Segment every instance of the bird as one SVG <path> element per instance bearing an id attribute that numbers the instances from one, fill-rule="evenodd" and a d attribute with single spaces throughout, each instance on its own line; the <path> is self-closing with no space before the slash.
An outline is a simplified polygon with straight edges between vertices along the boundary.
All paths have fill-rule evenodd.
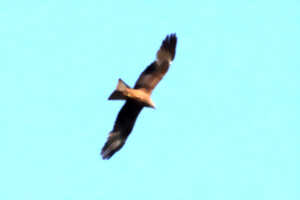
<path id="1" fill-rule="evenodd" d="M 152 91 L 161 80 L 167 72 L 171 63 L 174 60 L 176 51 L 177 37 L 175 33 L 173 33 L 166 36 L 162 42 L 160 47 L 156 54 L 156 60 L 151 63 L 140 75 L 135 84 L 133 88 L 128 85 L 121 79 L 118 80 L 118 83 L 116 88 L 109 97 L 108 100 L 126 100 L 123 106 L 120 110 L 118 114 L 114 124 L 113 129 L 110 133 L 101 151 L 101 155 L 103 160 L 109 159 L 118 151 L 122 148 L 131 132 L 133 129 L 136 120 L 139 114 L 144 107 L 155 108 L 155 105 L 151 98 Z"/>

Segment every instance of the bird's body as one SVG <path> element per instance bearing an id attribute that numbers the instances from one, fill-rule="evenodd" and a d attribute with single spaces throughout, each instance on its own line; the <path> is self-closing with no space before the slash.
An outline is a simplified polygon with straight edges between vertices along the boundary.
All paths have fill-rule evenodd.
<path id="1" fill-rule="evenodd" d="M 155 106 L 153 102 L 150 97 L 150 94 L 148 93 L 143 89 L 133 89 L 128 86 L 120 79 L 119 79 L 117 87 L 115 91 L 110 95 L 109 100 L 116 100 L 125 99 L 123 100 L 131 99 L 141 103 L 143 105 L 147 107 L 151 107 L 154 108 Z"/>
<path id="2" fill-rule="evenodd" d="M 134 88 L 131 88 L 120 79 L 119 80 L 116 90 L 110 95 L 109 100 L 126 100 L 126 102 L 120 111 L 115 122 L 113 129 L 110 133 L 106 143 L 102 149 L 101 154 L 103 159 L 108 159 L 124 145 L 127 138 L 132 130 L 136 120 L 143 107 L 150 107 L 154 108 L 155 106 L 153 102 L 150 97 L 153 90 L 166 73 L 168 70 L 171 63 L 175 56 L 175 52 L 176 48 L 177 38 L 175 34 L 171 34 L 165 38 L 156 56 L 157 59 L 146 68 L 142 73 L 136 82 Z"/>

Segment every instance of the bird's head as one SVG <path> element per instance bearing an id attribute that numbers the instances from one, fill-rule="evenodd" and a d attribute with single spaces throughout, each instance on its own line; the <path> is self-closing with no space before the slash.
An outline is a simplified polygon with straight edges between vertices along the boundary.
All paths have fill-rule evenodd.
<path id="1" fill-rule="evenodd" d="M 151 99 L 150 97 L 147 102 L 146 107 L 149 107 L 155 109 L 155 107 L 156 107 L 154 103 Z"/>

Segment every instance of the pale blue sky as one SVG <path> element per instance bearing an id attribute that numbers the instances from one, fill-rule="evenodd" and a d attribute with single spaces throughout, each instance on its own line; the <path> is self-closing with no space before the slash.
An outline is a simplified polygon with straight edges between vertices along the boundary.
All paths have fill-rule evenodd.
<path id="1" fill-rule="evenodd" d="M 300 2 L 295 0 L 245 1 L 230 0 L 224 1 L 158 1 L 99 1 L 95 0 L 79 1 L 32 1 L 1 1 L 0 6 L 0 150 L 1 161 L 0 170 L 0 199 L 61 200 L 147 199 L 264 200 L 300 200 L 300 91 L 300 56 Z M 177 55 L 168 73 L 152 94 L 157 110 L 144 109 L 138 119 L 134 129 L 123 149 L 107 161 L 103 161 L 99 154 L 123 102 L 106 101 L 115 87 L 119 77 L 132 86 L 140 73 L 153 61 L 156 52 L 165 36 L 175 31 L 178 37 Z"/>

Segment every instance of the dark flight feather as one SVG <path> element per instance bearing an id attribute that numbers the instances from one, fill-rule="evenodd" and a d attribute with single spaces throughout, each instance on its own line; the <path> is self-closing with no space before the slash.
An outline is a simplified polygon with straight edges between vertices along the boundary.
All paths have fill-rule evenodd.
<path id="1" fill-rule="evenodd" d="M 139 114 L 143 107 L 141 104 L 133 100 L 128 99 L 121 109 L 119 113 L 115 122 L 113 130 L 110 133 L 108 139 L 101 152 L 103 159 L 108 159 L 124 145 L 126 140 L 128 136 L 132 130 L 136 120 Z"/>
<path id="2" fill-rule="evenodd" d="M 142 73 L 136 82 L 135 86 L 133 87 L 136 89 L 144 89 L 147 93 L 151 94 L 153 90 L 163 77 L 168 70 L 169 66 L 170 65 L 172 60 L 174 59 L 176 51 L 177 38 L 175 34 L 170 34 L 172 35 L 167 36 L 165 40 L 163 41 L 161 46 L 157 53 L 157 60 L 150 64 Z"/>

